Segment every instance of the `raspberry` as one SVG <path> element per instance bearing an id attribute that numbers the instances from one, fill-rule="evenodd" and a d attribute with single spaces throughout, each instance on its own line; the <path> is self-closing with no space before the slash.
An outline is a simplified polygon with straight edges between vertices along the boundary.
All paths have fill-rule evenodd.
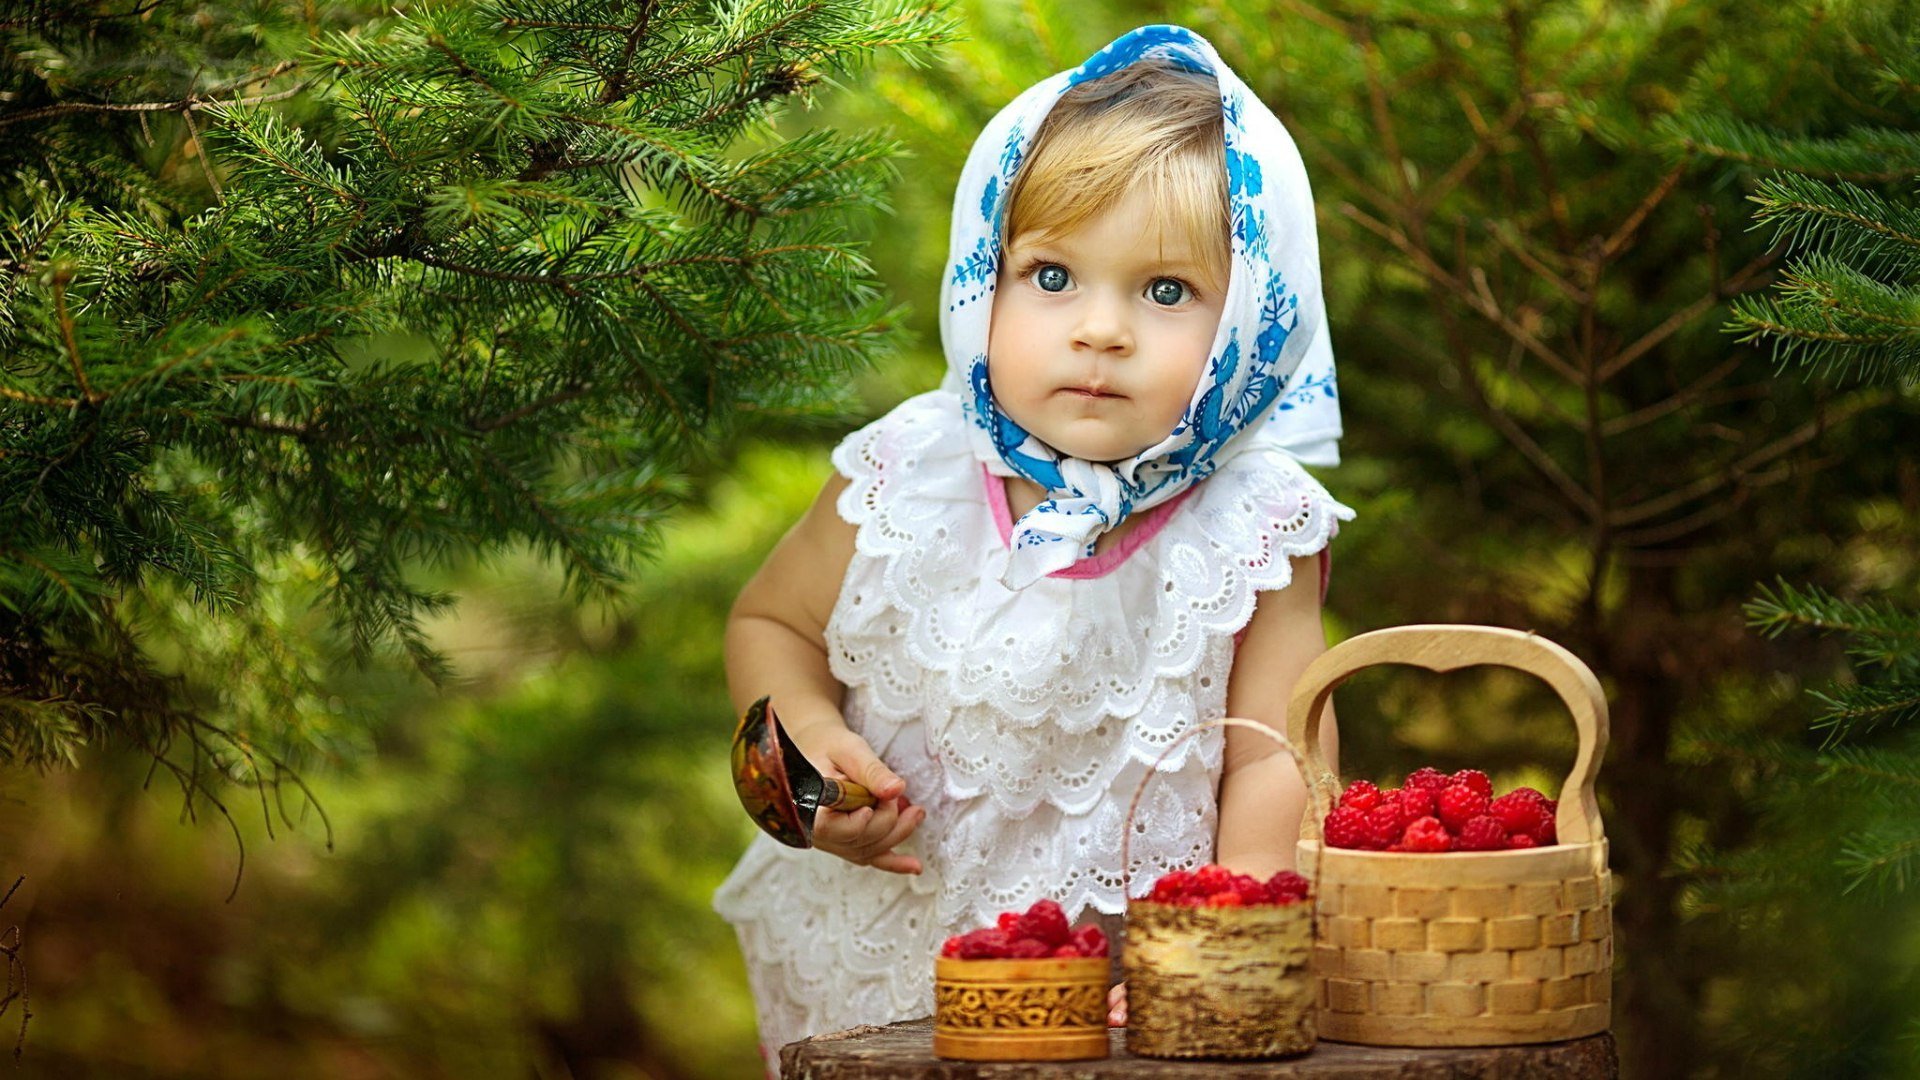
<path id="1" fill-rule="evenodd" d="M 1452 839 L 1439 819 L 1431 817 L 1423 817 L 1409 825 L 1402 842 L 1407 852 L 1445 852 L 1452 848 Z"/>
<path id="2" fill-rule="evenodd" d="M 1447 828 L 1457 833 L 1469 819 L 1487 813 L 1489 802 L 1488 796 L 1473 788 L 1461 783 L 1453 783 L 1439 793 L 1437 801 L 1437 816 Z"/>
<path id="3" fill-rule="evenodd" d="M 1544 807 L 1551 802 L 1546 796 L 1537 790 L 1530 787 L 1522 786 L 1508 793 L 1508 796 L 1517 796 L 1536 803 Z"/>
<path id="4" fill-rule="evenodd" d="M 1381 793 L 1374 783 L 1359 779 L 1350 784 L 1339 798 L 1338 806 L 1349 806 L 1362 810 L 1370 810 L 1380 802 Z"/>
<path id="5" fill-rule="evenodd" d="M 1090 923 L 1074 929 L 1071 936 L 1071 944 L 1078 949 L 1079 955 L 1087 957 L 1106 956 L 1109 951 L 1109 944 L 1101 926 Z"/>
<path id="6" fill-rule="evenodd" d="M 1430 788 L 1409 786 L 1401 789 L 1398 801 L 1403 826 L 1423 816 L 1433 816 L 1436 811 L 1436 791 Z"/>
<path id="7" fill-rule="evenodd" d="M 962 937 L 955 934 L 944 941 L 940 951 L 941 957 L 959 957 Z"/>
<path id="8" fill-rule="evenodd" d="M 1233 873 L 1225 867 L 1215 864 L 1207 864 L 1194 873 L 1194 889 L 1200 896 L 1209 896 L 1232 888 Z"/>
<path id="9" fill-rule="evenodd" d="M 1006 958 L 1009 954 L 1012 942 L 1006 933 L 995 928 L 973 930 L 961 937 L 958 956 L 963 959 L 985 959 Z"/>
<path id="10" fill-rule="evenodd" d="M 1532 834 L 1537 843 L 1542 846 L 1553 845 L 1557 843 L 1557 830 L 1556 823 L 1557 801 L 1549 800 L 1546 805 L 1547 813 L 1546 819 L 1539 829 L 1535 830 Z"/>
<path id="11" fill-rule="evenodd" d="M 1376 850 L 1382 850 L 1402 838 L 1403 824 L 1399 807 L 1395 804 L 1380 804 L 1366 813 L 1366 831 L 1367 847 Z"/>
<path id="12" fill-rule="evenodd" d="M 1309 882 L 1301 875 L 1293 871 L 1280 871 L 1267 881 L 1266 888 L 1274 902 L 1283 904 L 1300 901 L 1307 898 L 1309 891 Z"/>
<path id="13" fill-rule="evenodd" d="M 1021 938 L 1012 942 L 1008 952 L 1008 958 L 1038 958 L 1051 956 L 1056 948 L 1063 948 L 1068 946 L 1052 947 L 1042 942 L 1029 938 Z"/>
<path id="14" fill-rule="evenodd" d="M 1536 840 L 1530 835 L 1523 833 L 1519 833 L 1508 836 L 1507 845 L 1508 850 L 1521 849 L 1530 849 L 1539 846 Z"/>
<path id="15" fill-rule="evenodd" d="M 1436 793 L 1447 785 L 1448 781 L 1447 775 L 1431 767 L 1423 767 L 1415 771 L 1406 778 L 1403 785 L 1403 790 L 1416 788 L 1430 790 Z"/>
<path id="16" fill-rule="evenodd" d="M 1489 800 L 1493 797 L 1493 788 L 1490 780 L 1484 772 L 1472 769 L 1463 769 L 1453 774 L 1450 780 L 1450 784 L 1463 784 L 1476 791 Z"/>
<path id="17" fill-rule="evenodd" d="M 1488 812 L 1499 821 L 1509 834 L 1534 834 L 1550 820 L 1545 808 L 1545 801 L 1537 792 L 1531 793 L 1535 798 L 1528 798 L 1521 789 L 1501 796 L 1490 803 Z"/>
<path id="18" fill-rule="evenodd" d="M 1190 871 L 1182 869 L 1172 871 L 1160 878 L 1155 884 L 1149 897 L 1152 901 L 1162 903 L 1179 903 L 1189 889 L 1192 876 Z"/>
<path id="19" fill-rule="evenodd" d="M 1479 815 L 1468 820 L 1460 831 L 1456 845 L 1458 851 L 1492 851 L 1506 849 L 1509 834 L 1499 820 L 1489 815 Z"/>
<path id="20" fill-rule="evenodd" d="M 1334 847 L 1352 849 L 1361 849 L 1365 847 L 1368 834 L 1367 816 L 1365 812 L 1349 807 L 1338 807 L 1331 811 L 1325 820 L 1323 832 L 1327 845 Z"/>
<path id="21" fill-rule="evenodd" d="M 997 928 L 1005 932 L 1011 937 L 1018 937 L 1020 932 L 1019 921 L 1020 917 L 1018 913 L 1009 911 L 999 914 L 997 918 Z"/>
<path id="22" fill-rule="evenodd" d="M 1059 904 L 1050 898 L 1044 898 L 1032 905 L 1025 914 L 1019 917 L 1019 935 L 1042 943 L 1050 950 L 1069 941 L 1069 923 Z"/>
<path id="23" fill-rule="evenodd" d="M 1258 905 L 1274 902 L 1272 897 L 1264 884 L 1247 875 L 1238 875 L 1234 891 L 1239 895 L 1244 905 Z"/>
<path id="24" fill-rule="evenodd" d="M 1086 954 L 1083 953 L 1072 944 L 1059 946 L 1050 955 L 1056 958 L 1083 958 Z"/>

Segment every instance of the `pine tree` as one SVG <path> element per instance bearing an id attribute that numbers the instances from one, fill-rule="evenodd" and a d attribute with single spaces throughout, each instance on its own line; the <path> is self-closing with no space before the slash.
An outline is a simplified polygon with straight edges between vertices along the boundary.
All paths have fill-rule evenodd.
<path id="1" fill-rule="evenodd" d="M 0 764 L 70 765 L 85 744 L 115 739 L 144 749 L 194 806 L 226 811 L 219 780 L 253 786 L 266 813 L 304 762 L 347 758 L 364 748 L 324 678 L 337 653 L 366 660 L 396 649 L 429 677 L 444 672 L 421 627 L 453 599 L 417 584 L 419 569 L 523 545 L 559 561 L 576 596 L 615 590 L 628 579 L 661 517 L 685 496 L 684 473 L 733 430 L 831 411 L 846 400 L 845 380 L 890 343 L 896 316 L 878 289 L 851 226 L 884 201 L 895 144 L 882 133 L 815 130 L 782 139 L 772 122 L 885 51 L 915 58 L 949 31 L 935 7 L 893 0 L 760 4 L 528 0 L 400 5 L 257 3 L 206 9 L 73 0 L 7 6 L 0 20 L 0 465 Z"/>
<path id="2" fill-rule="evenodd" d="M 1742 925 L 1773 919 L 1813 944 L 1786 999 L 1757 985 L 1737 999 L 1740 1030 L 1757 1044 L 1782 1048 L 1781 1031 L 1814 1028 L 1816 1037 L 1786 1043 L 1798 1052 L 1772 1058 L 1769 1064 L 1807 1074 L 1920 1072 L 1920 1022 L 1911 1019 L 1920 996 L 1911 943 L 1865 928 L 1911 925 L 1920 914 L 1920 710 L 1920 613 L 1907 598 L 1918 579 L 1909 565 L 1920 542 L 1920 485 L 1909 483 L 1904 507 L 1886 499 L 1887 525 L 1881 537 L 1847 537 L 1848 546 L 1910 560 L 1907 570 L 1882 576 L 1878 590 L 1828 571 L 1825 585 L 1775 578 L 1744 606 L 1751 626 L 1769 638 L 1815 634 L 1837 638 L 1845 647 L 1849 677 L 1810 688 L 1812 716 L 1802 737 L 1750 741 L 1742 750 L 1758 778 L 1752 794 L 1765 823 L 1766 842 L 1743 846 L 1703 844 L 1689 859 L 1702 906 Z M 1768 230 L 1791 256 L 1774 290 L 1738 300 L 1727 330 L 1772 349 L 1777 371 L 1829 383 L 1860 382 L 1900 385 L 1912 399 L 1920 385 L 1920 153 L 1920 25 L 1891 9 L 1850 19 L 1851 40 L 1872 62 L 1860 84 L 1873 89 L 1856 125 L 1820 138 L 1709 114 L 1679 128 L 1688 143 L 1759 178 L 1753 194 L 1755 228 Z"/>
<path id="3" fill-rule="evenodd" d="M 1667 1076 L 1735 1061 L 1712 1008 L 1732 972 L 1755 973 L 1787 926 L 1742 941 L 1696 920 L 1688 858 L 1697 842 L 1760 843 L 1735 757 L 1708 738 L 1720 722 L 1739 722 L 1744 737 L 1791 730 L 1778 691 L 1755 673 L 1779 666 L 1773 646 L 1744 632 L 1741 608 L 1756 567 L 1793 574 L 1896 466 L 1867 451 L 1916 437 L 1916 412 L 1886 386 L 1831 388 L 1769 378 L 1761 351 L 1718 332 L 1736 298 L 1768 288 L 1780 254 L 1740 228 L 1749 209 L 1717 158 L 1683 139 L 1684 120 L 1709 115 L 1821 137 L 1860 123 L 1857 76 L 1868 64 L 1835 6 L 1826 3 L 1641 5 L 1463 0 L 1237 0 L 1185 10 L 1291 128 L 1313 178 L 1347 431 L 1344 467 L 1329 479 L 1361 512 L 1339 541 L 1331 603 L 1361 628 L 1397 622 L 1462 621 L 1536 629 L 1582 655 L 1604 679 L 1614 731 L 1600 783 L 1619 895 L 1615 1013 L 1626 1072 Z M 1516 771 L 1566 753 L 1561 712 L 1532 689 L 1491 683 L 1464 711 L 1455 685 L 1397 683 L 1398 706 L 1342 701 L 1343 764 L 1381 776 L 1430 760 Z"/>

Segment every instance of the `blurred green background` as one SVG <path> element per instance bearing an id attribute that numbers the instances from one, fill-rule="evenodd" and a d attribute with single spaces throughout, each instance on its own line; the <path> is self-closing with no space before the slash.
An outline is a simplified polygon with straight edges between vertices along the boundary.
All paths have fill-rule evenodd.
<path id="1" fill-rule="evenodd" d="M 940 379 L 934 312 L 954 179 L 973 133 L 1012 94 L 1145 21 L 1181 21 L 1202 30 L 1289 121 L 1315 178 L 1330 307 L 1344 385 L 1345 462 L 1319 475 L 1359 516 L 1336 542 L 1327 624 L 1330 641 L 1386 624 L 1464 620 L 1527 627 L 1564 639 L 1606 680 L 1616 710 L 1615 760 L 1602 772 L 1624 905 L 1649 905 L 1621 922 L 1619 1023 L 1631 1075 L 1918 1075 L 1920 920 L 1905 888 L 1850 888 L 1836 863 L 1851 796 L 1808 732 L 1807 686 L 1848 676 L 1843 649 L 1811 634 L 1765 641 L 1740 610 L 1761 582 L 1811 579 L 1847 596 L 1884 596 L 1912 606 L 1920 579 L 1916 401 L 1910 387 L 1841 412 L 1792 455 L 1747 468 L 1788 470 L 1768 483 L 1731 483 L 1716 494 L 1732 505 L 1671 537 L 1639 536 L 1595 565 L 1593 538 L 1552 505 L 1555 489 L 1504 439 L 1500 417 L 1520 417 L 1547 451 L 1579 460 L 1578 416 L 1589 404 L 1565 387 L 1540 392 L 1517 373 L 1517 337 L 1474 306 L 1482 290 L 1525 294 L 1528 268 L 1509 258 L 1490 284 L 1463 269 L 1513 244 L 1506 226 L 1577 238 L 1610 235 L 1671 170 L 1681 191 L 1644 219 L 1637 247 L 1594 280 L 1568 283 L 1598 297 L 1590 340 L 1620 348 L 1694 302 L 1768 248 L 1747 228 L 1754 163 L 1682 121 L 1707 114 L 1782 131 L 1833 136 L 1856 123 L 1911 122 L 1912 98 L 1872 100 L 1853 78 L 1873 58 L 1858 47 L 1908 9 L 1898 4 L 1074 4 L 976 0 L 956 6 L 965 36 L 927 68 L 881 63 L 868 76 L 825 88 L 780 128 L 890 129 L 908 148 L 889 214 L 875 219 L 869 252 L 891 295 L 910 307 L 903 347 L 857 380 L 858 408 L 830 422 L 795 425 L 714 448 L 648 564 L 618 597 L 581 605 L 552 564 L 528 552 L 508 553 L 424 575 L 460 602 L 427 625 L 455 673 L 443 690 L 395 666 L 340 667 L 326 703 L 360 749 L 306 776 L 328 822 L 296 809 L 297 828 L 275 827 L 244 788 L 230 794 L 246 868 L 228 902 L 241 847 L 222 821 L 184 820 L 178 794 L 122 746 L 95 746 L 67 773 L 9 772 L 0 802 L 35 880 L 24 926 L 33 1018 L 18 1071 L 28 1077 L 746 1077 L 757 1075 L 753 1014 L 732 936 L 707 899 L 752 835 L 726 779 L 722 626 L 734 593 L 829 473 L 827 453 L 846 432 Z M 1571 756 L 1571 726 L 1538 689 L 1494 672 L 1359 677 L 1338 698 L 1348 776 L 1392 777 L 1429 762 L 1553 789 Z M 1605 458 L 1629 482 L 1714 477 L 1711 449 L 1788 433 L 1867 392 L 1772 369 L 1763 349 L 1735 344 L 1716 301 L 1657 347 L 1661 365 L 1623 399 L 1649 408 L 1738 356 L 1740 375 L 1712 400 L 1695 399 Z M 1579 305 L 1530 295 L 1513 313 L 1531 339 L 1579 340 Z M 1475 131 L 1500 128 L 1483 163 L 1488 176 L 1429 186 L 1459 162 Z M 1534 19 L 1535 82 L 1503 36 L 1519 19 Z M 1443 277 L 1461 268 L 1458 294 L 1437 287 L 1415 252 L 1437 252 Z M 1398 219 L 1383 211 L 1399 187 L 1426 192 Z M 1535 122 L 1502 117 L 1503 99 L 1539 109 Z M 1433 356 L 1444 348 L 1475 358 L 1465 369 Z"/>

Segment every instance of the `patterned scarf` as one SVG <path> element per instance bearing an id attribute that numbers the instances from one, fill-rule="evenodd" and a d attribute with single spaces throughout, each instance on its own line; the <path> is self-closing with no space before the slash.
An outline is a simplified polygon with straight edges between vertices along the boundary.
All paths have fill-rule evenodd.
<path id="1" fill-rule="evenodd" d="M 1154 24 L 1122 35 L 1078 67 L 1055 75 L 1023 92 L 988 123 L 972 147 L 955 195 L 948 272 L 942 286 L 941 332 L 949 371 L 943 386 L 965 402 L 973 450 L 995 476 L 1022 476 L 1046 490 L 1047 498 L 1016 521 L 1001 583 L 1018 590 L 1093 553 L 1098 537 L 1132 515 L 1172 499 L 1251 446 L 1274 445 L 1307 464 L 1336 465 L 1340 425 L 1333 358 L 1322 299 L 1314 211 L 1304 167 L 1288 131 L 1202 37 L 1183 27 Z M 1231 226 L 1231 271 L 1223 313 L 1193 398 L 1170 435 L 1124 462 L 1092 462 L 1064 455 L 1021 428 L 1001 411 L 989 388 L 987 356 L 992 299 L 1002 256 L 1002 199 L 1044 117 L 1068 89 L 1151 57 L 1215 77 L 1220 88 Z"/>

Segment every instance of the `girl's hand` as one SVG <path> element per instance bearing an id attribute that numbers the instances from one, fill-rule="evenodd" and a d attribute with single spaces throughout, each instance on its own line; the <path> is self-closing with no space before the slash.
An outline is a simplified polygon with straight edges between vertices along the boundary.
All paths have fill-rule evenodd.
<path id="1" fill-rule="evenodd" d="M 924 869 L 918 859 L 892 850 L 913 834 L 925 816 L 925 809 L 910 802 L 905 793 L 905 782 L 883 764 L 863 738 L 842 726 L 806 742 L 796 735 L 796 742 L 826 777 L 853 781 L 867 787 L 879 801 L 875 806 L 844 812 L 822 807 L 816 814 L 813 831 L 814 847 L 857 864 L 896 873 L 919 874 Z"/>
<path id="2" fill-rule="evenodd" d="M 1127 993 L 1126 984 L 1122 982 L 1110 988 L 1108 997 L 1109 1011 L 1108 1026 L 1125 1026 L 1127 1022 Z"/>

